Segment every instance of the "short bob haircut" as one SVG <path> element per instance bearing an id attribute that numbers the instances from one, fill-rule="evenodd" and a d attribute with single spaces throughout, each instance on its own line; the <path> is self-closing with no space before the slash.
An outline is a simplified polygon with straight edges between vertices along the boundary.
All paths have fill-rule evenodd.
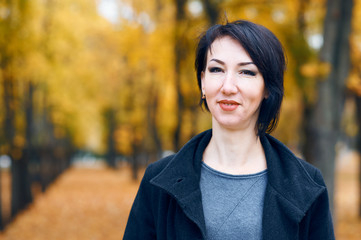
<path id="1" fill-rule="evenodd" d="M 201 92 L 201 98 L 200 105 L 204 104 L 204 107 L 209 111 L 206 101 L 202 97 L 201 74 L 205 70 L 207 62 L 207 53 L 211 50 L 211 46 L 214 41 L 223 37 L 228 36 L 234 39 L 240 43 L 258 68 L 264 79 L 266 91 L 268 92 L 268 97 L 261 102 L 260 113 L 257 121 L 256 128 L 259 137 L 274 130 L 278 122 L 281 104 L 284 94 L 284 73 L 286 66 L 285 56 L 282 45 L 275 35 L 268 29 L 260 25 L 244 20 L 238 20 L 233 22 L 228 22 L 224 25 L 218 24 L 211 27 L 201 35 L 196 51 L 195 67 L 197 72 L 197 79 L 199 88 Z"/>

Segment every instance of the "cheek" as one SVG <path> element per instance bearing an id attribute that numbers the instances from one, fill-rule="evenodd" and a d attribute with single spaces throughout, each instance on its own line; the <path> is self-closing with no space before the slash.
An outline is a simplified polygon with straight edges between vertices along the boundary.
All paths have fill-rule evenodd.
<path id="1" fill-rule="evenodd" d="M 216 96 L 220 91 L 219 89 L 220 89 L 218 85 L 214 84 L 208 84 L 208 86 L 207 84 L 205 88 L 206 98 L 209 99 L 210 99 Z"/>
<path id="2" fill-rule="evenodd" d="M 263 84 L 258 84 L 260 85 L 250 85 L 244 88 L 243 89 L 243 93 L 251 100 L 257 101 L 261 101 L 264 99 L 265 95 L 265 90 Z"/>
<path id="3" fill-rule="evenodd" d="M 222 81 L 219 77 L 215 76 L 211 76 L 213 77 L 208 77 L 204 79 L 203 84 L 205 90 L 209 95 L 212 91 L 213 92 L 219 91 L 222 85 Z"/>

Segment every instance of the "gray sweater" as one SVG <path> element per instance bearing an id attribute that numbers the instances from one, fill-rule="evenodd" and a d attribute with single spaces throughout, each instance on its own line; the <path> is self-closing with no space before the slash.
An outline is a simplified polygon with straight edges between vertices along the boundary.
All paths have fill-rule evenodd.
<path id="1" fill-rule="evenodd" d="M 255 174 L 239 175 L 233 175 L 220 172 L 210 167 L 204 163 L 202 163 L 200 184 L 205 222 L 206 228 L 207 240 L 250 240 L 262 240 L 262 222 L 264 198 L 267 182 L 267 170 Z"/>

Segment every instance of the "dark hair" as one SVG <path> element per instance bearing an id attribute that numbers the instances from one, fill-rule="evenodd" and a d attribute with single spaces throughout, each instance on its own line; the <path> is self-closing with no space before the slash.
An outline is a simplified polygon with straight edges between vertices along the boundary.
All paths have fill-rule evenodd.
<path id="1" fill-rule="evenodd" d="M 205 108 L 209 111 L 206 101 L 202 97 L 201 74 L 205 69 L 207 61 L 207 54 L 210 49 L 213 42 L 218 39 L 228 35 L 239 42 L 249 55 L 254 63 L 258 68 L 264 79 L 265 87 L 268 94 L 268 97 L 262 101 L 256 127 L 258 132 L 256 133 L 260 136 L 273 131 L 278 123 L 280 109 L 284 93 L 283 80 L 284 82 L 284 73 L 286 65 L 285 57 L 282 45 L 275 35 L 269 30 L 263 26 L 244 20 L 239 20 L 232 22 L 228 22 L 224 25 L 218 24 L 211 27 L 205 32 L 200 37 L 196 51 L 195 67 L 197 72 L 197 79 L 199 88 L 201 92 L 201 98 L 200 105 L 204 104 Z"/>

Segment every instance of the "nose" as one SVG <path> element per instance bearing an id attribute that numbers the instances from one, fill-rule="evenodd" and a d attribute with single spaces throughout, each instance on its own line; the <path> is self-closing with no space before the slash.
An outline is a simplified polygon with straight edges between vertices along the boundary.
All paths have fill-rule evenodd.
<path id="1" fill-rule="evenodd" d="M 229 72 L 225 77 L 221 90 L 222 93 L 226 95 L 231 95 L 236 93 L 237 92 L 237 88 L 235 84 L 235 76 L 233 76 L 233 74 Z"/>

